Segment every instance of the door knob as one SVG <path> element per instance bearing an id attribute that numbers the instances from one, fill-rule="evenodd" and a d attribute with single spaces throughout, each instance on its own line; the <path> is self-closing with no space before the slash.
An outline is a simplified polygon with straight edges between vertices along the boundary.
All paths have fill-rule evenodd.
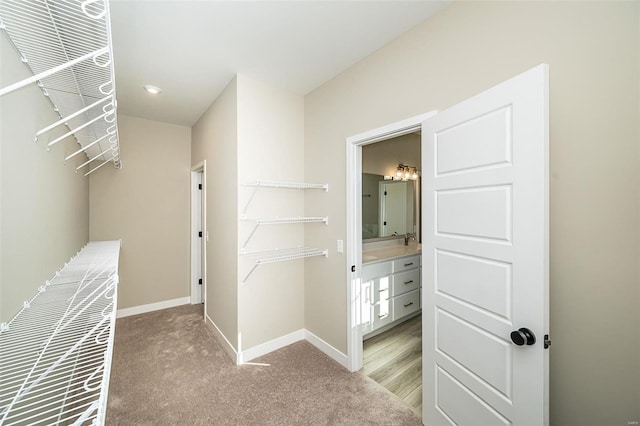
<path id="1" fill-rule="evenodd" d="M 510 337 L 514 344 L 518 346 L 523 346 L 526 342 L 526 345 L 532 345 L 536 342 L 536 338 L 533 332 L 527 328 L 520 328 L 519 330 L 511 332 Z"/>

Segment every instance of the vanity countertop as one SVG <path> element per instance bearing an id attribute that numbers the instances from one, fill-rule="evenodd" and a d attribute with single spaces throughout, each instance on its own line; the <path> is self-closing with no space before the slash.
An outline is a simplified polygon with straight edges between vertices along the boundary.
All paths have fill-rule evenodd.
<path id="1" fill-rule="evenodd" d="M 407 246 L 401 245 L 395 245 L 387 247 L 371 249 L 364 249 L 362 253 L 362 260 L 363 264 L 373 263 L 381 261 L 384 261 L 417 254 L 421 254 L 421 245 L 413 243 Z"/>

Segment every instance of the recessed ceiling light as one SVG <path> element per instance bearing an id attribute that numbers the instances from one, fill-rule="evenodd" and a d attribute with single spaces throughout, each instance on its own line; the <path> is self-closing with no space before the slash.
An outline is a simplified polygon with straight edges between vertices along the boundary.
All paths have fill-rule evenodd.
<path id="1" fill-rule="evenodd" d="M 160 88 L 152 85 L 144 85 L 143 87 L 145 91 L 149 92 L 148 93 L 156 95 L 157 94 L 161 93 L 162 91 Z"/>

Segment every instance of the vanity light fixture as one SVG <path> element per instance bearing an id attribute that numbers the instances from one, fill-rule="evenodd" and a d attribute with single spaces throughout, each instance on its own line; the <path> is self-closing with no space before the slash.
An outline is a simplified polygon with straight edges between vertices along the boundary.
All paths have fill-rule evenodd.
<path id="1" fill-rule="evenodd" d="M 145 85 L 143 86 L 144 90 L 153 95 L 156 95 L 162 92 L 162 91 L 159 87 L 151 85 Z"/>
<path id="2" fill-rule="evenodd" d="M 413 179 L 414 180 L 418 179 L 419 176 L 417 168 L 418 167 L 401 164 L 399 164 L 397 168 L 396 177 L 397 177 L 403 180 Z"/>

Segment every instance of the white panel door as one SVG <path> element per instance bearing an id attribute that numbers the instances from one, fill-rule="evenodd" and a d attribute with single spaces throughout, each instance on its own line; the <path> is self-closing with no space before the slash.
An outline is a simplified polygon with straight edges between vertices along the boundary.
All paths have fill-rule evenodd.
<path id="1" fill-rule="evenodd" d="M 548 351 L 545 342 L 548 327 L 548 66 L 541 65 L 438 114 L 422 123 L 423 201 L 423 424 L 428 425 L 535 425 L 548 424 Z"/>

